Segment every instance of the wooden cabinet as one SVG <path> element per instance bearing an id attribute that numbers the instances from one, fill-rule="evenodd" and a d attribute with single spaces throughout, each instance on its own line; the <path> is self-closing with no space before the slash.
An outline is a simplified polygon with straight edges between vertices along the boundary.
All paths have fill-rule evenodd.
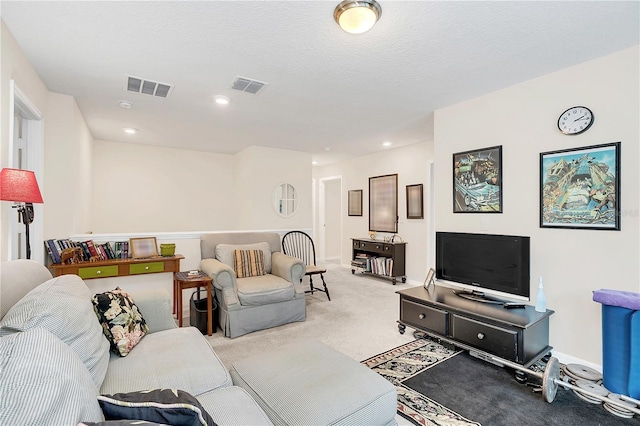
<path id="1" fill-rule="evenodd" d="M 359 271 L 391 279 L 393 284 L 395 285 L 397 278 L 401 278 L 402 282 L 406 282 L 405 262 L 406 242 L 385 242 L 368 239 L 352 239 L 353 243 L 352 256 L 352 273 Z"/>
<path id="2" fill-rule="evenodd" d="M 166 257 L 158 257 L 142 259 L 116 259 L 93 262 L 86 262 L 70 264 L 54 264 L 49 266 L 54 276 L 58 276 L 66 274 L 75 274 L 84 279 L 92 279 L 153 273 L 170 272 L 180 272 L 180 261 L 185 257 L 181 255 Z"/>
<path id="3" fill-rule="evenodd" d="M 399 330 L 403 334 L 407 325 L 429 335 L 458 347 L 472 351 L 479 355 L 486 354 L 521 364 L 528 367 L 552 349 L 548 344 L 549 332 L 549 317 L 555 312 L 548 309 L 545 313 L 536 312 L 533 306 L 527 305 L 523 308 L 507 309 L 501 304 L 489 304 L 462 298 L 453 293 L 451 288 L 436 286 L 428 291 L 423 286 L 397 291 L 400 296 L 400 311 Z"/>

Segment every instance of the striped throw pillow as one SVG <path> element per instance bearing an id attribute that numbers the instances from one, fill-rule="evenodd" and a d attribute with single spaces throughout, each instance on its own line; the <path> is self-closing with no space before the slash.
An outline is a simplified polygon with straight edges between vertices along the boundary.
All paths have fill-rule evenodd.
<path id="1" fill-rule="evenodd" d="M 234 261 L 233 263 L 237 278 L 241 278 L 248 277 L 265 275 L 266 273 L 265 267 L 264 254 L 262 250 L 234 250 L 233 255 Z"/>

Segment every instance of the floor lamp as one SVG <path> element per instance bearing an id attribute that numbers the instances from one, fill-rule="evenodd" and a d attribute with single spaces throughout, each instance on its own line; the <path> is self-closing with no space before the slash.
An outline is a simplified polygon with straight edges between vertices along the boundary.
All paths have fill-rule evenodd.
<path id="1" fill-rule="evenodd" d="M 29 230 L 29 225 L 33 222 L 34 216 L 33 203 L 44 203 L 33 171 L 7 168 L 3 168 L 0 173 L 0 200 L 10 201 L 14 202 L 13 208 L 16 208 L 18 212 L 18 220 L 25 224 L 26 254 L 26 258 L 30 260 L 31 254 Z"/>

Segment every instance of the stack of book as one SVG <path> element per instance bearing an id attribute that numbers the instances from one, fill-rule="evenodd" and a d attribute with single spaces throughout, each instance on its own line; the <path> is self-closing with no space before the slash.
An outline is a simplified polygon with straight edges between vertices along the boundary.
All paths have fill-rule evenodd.
<path id="1" fill-rule="evenodd" d="M 369 254 L 363 253 L 357 253 L 354 258 L 351 262 L 351 266 L 356 268 L 361 269 L 364 271 L 369 271 L 371 270 L 370 265 L 370 260 L 371 256 Z"/>
<path id="2" fill-rule="evenodd" d="M 129 258 L 129 241 L 115 242 L 96 243 L 92 240 L 82 241 L 75 241 L 68 239 L 50 239 L 45 241 L 45 247 L 51 259 L 52 263 L 57 264 L 61 263 L 61 254 L 64 249 L 78 247 L 82 248 L 82 256 L 81 261 L 100 260 L 123 259 Z"/>

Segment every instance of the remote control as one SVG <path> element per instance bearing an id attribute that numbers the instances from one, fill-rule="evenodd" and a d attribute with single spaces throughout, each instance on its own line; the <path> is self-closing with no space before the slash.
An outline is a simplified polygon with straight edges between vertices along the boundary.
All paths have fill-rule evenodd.
<path id="1" fill-rule="evenodd" d="M 510 309 L 523 308 L 527 305 L 523 303 L 513 302 L 507 302 L 503 304 L 503 308 Z"/>

